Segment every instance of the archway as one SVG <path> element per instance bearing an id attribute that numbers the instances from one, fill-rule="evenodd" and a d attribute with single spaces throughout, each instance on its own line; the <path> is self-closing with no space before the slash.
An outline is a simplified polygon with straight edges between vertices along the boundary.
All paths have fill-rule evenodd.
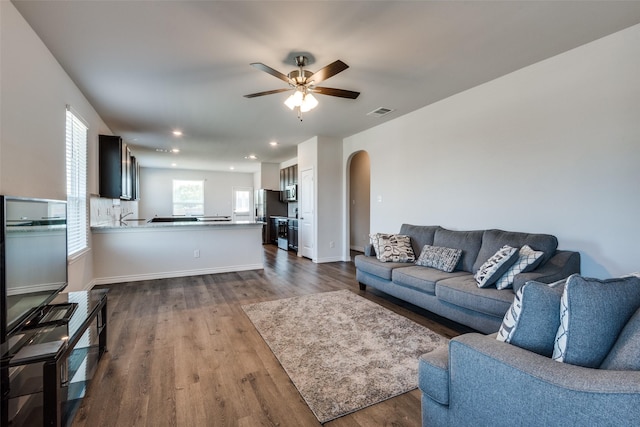
<path id="1" fill-rule="evenodd" d="M 365 246 L 369 243 L 370 223 L 370 159 L 367 151 L 358 151 L 351 156 L 348 169 L 349 182 L 348 201 L 349 223 L 348 233 L 350 250 L 362 252 Z"/>

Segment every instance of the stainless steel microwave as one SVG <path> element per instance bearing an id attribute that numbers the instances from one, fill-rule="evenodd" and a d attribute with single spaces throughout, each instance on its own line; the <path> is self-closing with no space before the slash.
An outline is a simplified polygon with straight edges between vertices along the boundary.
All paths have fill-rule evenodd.
<path id="1" fill-rule="evenodd" d="M 287 185 L 285 188 L 284 199 L 289 202 L 293 201 L 297 201 L 297 185 L 293 184 L 295 185 Z"/>

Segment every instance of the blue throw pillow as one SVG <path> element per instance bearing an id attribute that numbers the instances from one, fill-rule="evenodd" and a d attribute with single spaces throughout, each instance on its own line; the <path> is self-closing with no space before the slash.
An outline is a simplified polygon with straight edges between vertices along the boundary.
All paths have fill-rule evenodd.
<path id="1" fill-rule="evenodd" d="M 557 331 L 552 359 L 562 362 L 592 368 L 600 367 L 623 328 L 640 305 L 640 278 L 630 277 L 602 280 L 587 278 L 574 274 L 568 278 L 561 301 L 560 318 L 560 325 Z"/>
<path id="2" fill-rule="evenodd" d="M 532 281 L 527 282 L 524 286 L 519 289 L 510 308 L 505 315 L 497 336 L 498 340 L 517 346 L 547 357 L 551 357 L 554 345 L 554 339 L 560 323 L 560 302 L 564 289 L 565 279 L 552 284 L 548 284 Z"/>
<path id="3" fill-rule="evenodd" d="M 600 367 L 600 369 L 617 370 L 632 370 L 636 371 L 640 370 L 640 309 L 638 309 L 627 323 L 617 339 L 613 347 Z"/>

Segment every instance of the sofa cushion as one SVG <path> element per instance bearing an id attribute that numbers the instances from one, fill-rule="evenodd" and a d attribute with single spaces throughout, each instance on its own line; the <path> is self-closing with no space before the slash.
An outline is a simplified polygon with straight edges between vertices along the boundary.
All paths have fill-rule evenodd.
<path id="1" fill-rule="evenodd" d="M 532 281 L 528 282 L 516 293 L 514 301 L 504 317 L 503 321 L 496 338 L 500 341 L 506 342 L 547 357 L 552 357 L 555 336 L 560 322 L 560 301 L 564 289 L 565 279 L 552 284 L 548 284 Z"/>
<path id="2" fill-rule="evenodd" d="M 488 287 L 493 284 L 515 263 L 518 258 L 518 249 L 507 245 L 502 247 L 481 266 L 474 274 L 478 286 L 482 288 Z"/>
<path id="3" fill-rule="evenodd" d="M 391 280 L 393 269 L 400 267 L 407 267 L 407 263 L 381 262 L 377 258 L 360 255 L 355 256 L 355 266 L 360 270 L 367 273 L 381 278 L 385 280 Z"/>
<path id="4" fill-rule="evenodd" d="M 431 294 L 435 294 L 435 285 L 437 281 L 444 279 L 468 274 L 469 273 L 457 271 L 457 272 L 447 273 L 437 269 L 419 266 L 408 266 L 410 267 L 397 268 L 392 271 L 392 279 L 394 284 L 420 290 Z"/>
<path id="5" fill-rule="evenodd" d="M 418 258 L 415 263 L 420 266 L 435 268 L 445 272 L 452 272 L 455 268 L 460 258 L 462 251 L 459 249 L 448 248 L 428 245 L 424 245 Z"/>
<path id="6" fill-rule="evenodd" d="M 415 261 L 415 255 L 411 243 L 410 237 L 405 235 L 397 234 L 376 233 L 370 235 L 371 242 L 375 249 L 378 260 L 385 262 L 404 262 L 406 263 Z"/>
<path id="7" fill-rule="evenodd" d="M 560 322 L 554 344 L 553 359 L 562 362 L 592 368 L 597 368 L 601 365 L 625 325 L 640 305 L 640 279 L 636 277 L 631 277 L 603 280 L 588 278 L 575 274 L 570 276 L 567 280 L 561 301 Z"/>
<path id="8" fill-rule="evenodd" d="M 406 224 L 402 224 L 400 230 L 399 234 L 408 235 L 411 239 L 411 244 L 415 254 L 419 254 L 424 246 L 425 245 L 433 245 L 435 230 L 442 228 L 439 226 L 425 226 Z"/>
<path id="9" fill-rule="evenodd" d="M 436 296 L 442 301 L 474 311 L 497 317 L 502 318 L 509 308 L 515 296 L 511 290 L 498 290 L 494 288 L 478 288 L 476 280 L 472 274 L 468 274 L 461 276 L 441 280 L 436 283 Z"/>
<path id="10" fill-rule="evenodd" d="M 472 272 L 473 265 L 478 255 L 482 241 L 483 230 L 469 231 L 456 231 L 440 228 L 435 231 L 433 246 L 438 246 L 457 249 L 461 249 L 462 253 L 459 261 L 456 270 L 462 270 L 468 272 Z"/>
<path id="11" fill-rule="evenodd" d="M 524 245 L 519 249 L 518 258 L 514 264 L 500 277 L 496 283 L 496 289 L 503 289 L 512 288 L 516 275 L 525 272 L 530 271 L 532 267 L 538 264 L 538 262 L 544 253 L 541 251 L 535 251 L 528 245 Z"/>
<path id="12" fill-rule="evenodd" d="M 526 244 L 536 251 L 541 251 L 545 254 L 540 258 L 540 262 L 530 268 L 531 270 L 537 266 L 546 263 L 554 254 L 558 244 L 557 237 L 545 234 L 532 234 L 528 233 L 514 232 L 493 229 L 484 231 L 482 239 L 482 244 L 475 262 L 473 268 L 472 272 L 477 271 L 484 262 L 488 259 L 499 249 L 505 245 L 520 248 Z"/>
<path id="13" fill-rule="evenodd" d="M 614 345 L 601 365 L 599 369 L 620 370 L 640 370 L 640 307 L 627 323 L 618 337 Z"/>

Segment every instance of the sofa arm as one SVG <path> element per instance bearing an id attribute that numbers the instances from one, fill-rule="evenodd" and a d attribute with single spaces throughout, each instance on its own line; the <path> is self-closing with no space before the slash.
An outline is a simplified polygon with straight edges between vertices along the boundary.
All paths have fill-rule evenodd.
<path id="1" fill-rule="evenodd" d="M 450 386 L 449 409 L 455 425 L 485 425 L 500 426 L 525 425 L 606 426 L 635 425 L 640 418 L 640 371 L 611 371 L 586 368 L 562 363 L 480 334 L 465 334 L 451 340 L 449 366 L 451 382 Z"/>
<path id="2" fill-rule="evenodd" d="M 527 282 L 533 280 L 544 283 L 551 283 L 566 278 L 575 273 L 580 273 L 580 253 L 573 251 L 556 251 L 553 257 L 543 265 L 531 272 L 521 273 L 515 276 L 513 287 L 514 294 Z"/>
<path id="3" fill-rule="evenodd" d="M 449 401 L 449 368 L 448 364 L 449 360 L 448 346 L 441 346 L 434 350 L 419 357 L 419 365 L 418 384 L 421 391 L 439 404 L 448 405 Z"/>

